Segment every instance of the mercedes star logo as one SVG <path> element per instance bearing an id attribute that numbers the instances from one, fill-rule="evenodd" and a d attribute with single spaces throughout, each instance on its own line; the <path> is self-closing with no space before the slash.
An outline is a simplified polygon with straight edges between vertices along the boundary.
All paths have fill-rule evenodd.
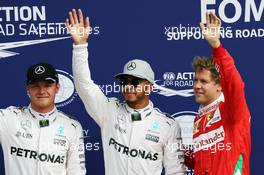
<path id="1" fill-rule="evenodd" d="M 28 120 L 22 120 L 21 123 L 21 127 L 25 130 L 32 128 L 31 127 L 31 122 Z"/>
<path id="2" fill-rule="evenodd" d="M 45 72 L 45 68 L 43 66 L 39 66 L 35 68 L 35 73 L 37 74 L 41 74 Z"/>
<path id="3" fill-rule="evenodd" d="M 135 69 L 136 67 L 136 63 L 134 62 L 130 62 L 127 67 L 128 71 L 129 69 L 130 71 Z"/>

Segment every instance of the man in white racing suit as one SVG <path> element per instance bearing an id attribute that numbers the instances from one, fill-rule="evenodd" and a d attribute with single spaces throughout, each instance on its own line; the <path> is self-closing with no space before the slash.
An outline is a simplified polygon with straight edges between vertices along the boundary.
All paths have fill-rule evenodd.
<path id="1" fill-rule="evenodd" d="M 72 119 L 63 113 L 57 110 L 54 103 L 55 96 L 59 89 L 59 80 L 55 69 L 50 64 L 44 63 L 40 63 L 29 67 L 27 74 L 27 90 L 31 100 L 30 106 L 21 108 L 12 106 L 0 110 L 0 141 L 3 151 L 5 163 L 5 174 L 8 175 L 86 175 L 85 162 L 85 157 L 82 132 L 82 128 L 79 122 Z"/>
<path id="2" fill-rule="evenodd" d="M 124 72 L 117 75 L 116 78 L 120 81 L 125 102 L 121 102 L 115 98 L 107 98 L 104 94 L 91 78 L 88 62 L 87 40 L 89 31 L 89 18 L 83 19 L 82 11 L 79 8 L 77 16 L 76 10 L 69 11 L 69 19 L 66 20 L 66 25 L 71 33 L 74 44 L 73 47 L 73 72 L 76 88 L 89 114 L 97 123 L 101 127 L 101 132 L 104 152 L 105 172 L 106 175 L 160 175 L 164 166 L 166 175 L 181 175 L 185 174 L 185 167 L 183 163 L 183 153 L 178 150 L 181 143 L 181 136 L 179 124 L 175 120 L 158 109 L 153 107 L 153 105 L 149 98 L 149 94 L 153 88 L 154 80 L 154 74 L 149 64 L 145 61 L 137 59 L 132 60 L 127 63 L 124 68 Z M 83 33 L 79 33 L 75 31 L 86 31 Z M 80 30 L 81 28 L 86 30 Z"/>

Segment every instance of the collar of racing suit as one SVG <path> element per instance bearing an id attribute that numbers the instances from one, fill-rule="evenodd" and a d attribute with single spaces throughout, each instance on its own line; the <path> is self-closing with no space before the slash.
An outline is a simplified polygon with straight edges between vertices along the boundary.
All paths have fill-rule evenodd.
<path id="1" fill-rule="evenodd" d="M 150 100 L 149 103 L 146 107 L 145 107 L 141 109 L 135 109 L 130 107 L 126 104 L 125 103 L 125 107 L 128 113 L 132 114 L 135 113 L 140 113 L 141 117 L 141 120 L 145 119 L 146 117 L 150 115 L 153 109 L 153 104 Z"/>
<path id="2" fill-rule="evenodd" d="M 40 121 L 48 121 L 48 125 L 51 125 L 55 121 L 57 116 L 57 112 L 58 112 L 56 107 L 53 108 L 50 112 L 46 113 L 40 113 L 36 111 L 33 109 L 32 108 L 30 104 L 28 107 L 29 112 L 34 119 L 36 119 L 37 124 L 40 128 L 41 127 L 40 125 Z"/>
<path id="3" fill-rule="evenodd" d="M 222 92 L 219 97 L 213 102 L 206 106 L 202 106 L 202 104 L 199 109 L 199 116 L 201 116 L 216 109 L 218 106 L 220 102 L 224 102 L 225 98 L 224 100 L 224 95 Z"/>

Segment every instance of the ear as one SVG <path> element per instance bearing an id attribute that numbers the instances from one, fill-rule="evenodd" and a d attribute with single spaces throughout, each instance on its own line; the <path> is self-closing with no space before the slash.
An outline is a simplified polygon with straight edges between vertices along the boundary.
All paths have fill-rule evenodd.
<path id="1" fill-rule="evenodd" d="M 29 98 L 31 98 L 31 96 L 29 92 L 29 85 L 26 86 L 26 91 Z"/>
<path id="2" fill-rule="evenodd" d="M 149 88 L 150 86 L 150 91 L 151 93 L 154 89 L 154 85 L 152 84 L 150 84 Z"/>
<path id="3" fill-rule="evenodd" d="M 218 83 L 217 92 L 222 92 L 222 88 L 220 83 L 219 85 Z"/>
<path id="4" fill-rule="evenodd" d="M 58 93 L 60 88 L 60 84 L 58 82 L 56 85 L 56 93 Z"/>

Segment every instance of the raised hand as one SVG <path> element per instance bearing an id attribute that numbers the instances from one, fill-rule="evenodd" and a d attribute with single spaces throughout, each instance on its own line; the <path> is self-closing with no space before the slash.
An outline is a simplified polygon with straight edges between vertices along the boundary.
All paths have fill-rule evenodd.
<path id="1" fill-rule="evenodd" d="M 87 40 L 89 35 L 90 29 L 90 24 L 89 19 L 87 16 L 84 21 L 82 10 L 78 9 L 78 16 L 75 9 L 71 9 L 73 10 L 69 12 L 69 19 L 66 19 L 66 20 L 65 24 L 69 31 L 72 37 L 73 41 L 75 45 L 82 44 L 88 43 L 87 42 Z M 70 20 L 70 25 L 69 23 Z"/>
<path id="2" fill-rule="evenodd" d="M 206 26 L 202 23 L 200 23 L 200 26 L 203 34 L 205 38 L 209 43 L 212 46 L 210 47 L 216 48 L 220 46 L 220 33 L 221 21 L 215 14 L 211 13 L 206 13 Z"/>

